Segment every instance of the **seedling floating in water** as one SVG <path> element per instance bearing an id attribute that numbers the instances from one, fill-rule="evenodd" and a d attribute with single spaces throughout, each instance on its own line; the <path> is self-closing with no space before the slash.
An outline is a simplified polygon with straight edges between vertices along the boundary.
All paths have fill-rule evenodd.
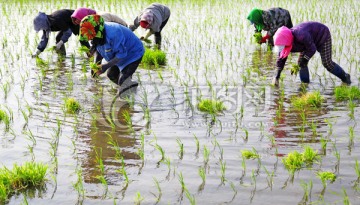
<path id="1" fill-rule="evenodd" d="M 336 175 L 334 173 L 327 171 L 323 171 L 325 172 L 319 172 L 317 173 L 317 177 L 321 180 L 324 187 L 326 187 L 327 183 L 327 181 L 330 181 L 331 183 L 335 181 L 336 179 Z"/>
<path id="2" fill-rule="evenodd" d="M 143 56 L 142 61 L 141 63 L 146 66 L 150 66 L 155 65 L 153 66 L 158 67 L 161 65 L 165 65 L 166 63 L 166 54 L 162 51 L 158 49 L 152 49 L 146 48 Z"/>
<path id="3" fill-rule="evenodd" d="M 226 108 L 223 104 L 223 102 L 216 100 L 206 99 L 204 99 L 200 101 L 197 106 L 200 111 L 205 112 L 211 114 L 216 114 L 226 109 Z"/>
<path id="4" fill-rule="evenodd" d="M 321 96 L 319 91 L 303 94 L 299 97 L 293 97 L 291 100 L 292 105 L 297 109 L 301 110 L 304 109 L 309 108 L 307 107 L 319 108 L 324 100 L 325 99 Z"/>
<path id="5" fill-rule="evenodd" d="M 243 150 L 242 152 L 241 150 L 242 156 L 246 159 L 254 159 L 259 158 L 259 153 L 258 155 L 255 151 L 247 150 Z"/>
<path id="6" fill-rule="evenodd" d="M 79 102 L 75 99 L 73 98 L 69 98 L 65 99 L 65 106 L 66 112 L 73 114 L 79 111 L 81 107 Z"/>
<path id="7" fill-rule="evenodd" d="M 336 87 L 334 93 L 335 93 L 335 97 L 337 101 L 351 100 L 356 99 L 360 99 L 360 89 L 358 87 L 354 86 L 348 87 L 350 86 L 338 86 L 340 87 Z"/>
<path id="8" fill-rule="evenodd" d="M 288 157 L 283 158 L 282 161 L 286 169 L 293 173 L 294 172 L 297 170 L 301 169 L 302 167 L 312 165 L 315 160 L 316 162 L 319 158 L 319 157 L 316 150 L 315 152 L 311 147 L 307 146 L 304 149 L 303 153 L 299 153 L 299 152 L 295 150 L 296 151 L 291 152 L 286 156 Z"/>

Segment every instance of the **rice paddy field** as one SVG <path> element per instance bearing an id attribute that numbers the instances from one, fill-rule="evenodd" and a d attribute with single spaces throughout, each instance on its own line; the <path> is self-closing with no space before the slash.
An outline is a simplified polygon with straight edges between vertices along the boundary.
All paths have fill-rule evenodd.
<path id="1" fill-rule="evenodd" d="M 0 69 L 0 204 L 358 204 L 360 200 L 360 142 L 359 107 L 360 1 L 354 0 L 285 0 L 233 0 L 157 1 L 171 8 L 171 17 L 162 32 L 163 39 L 162 50 L 166 56 L 166 64 L 153 66 L 141 64 L 133 77 L 140 85 L 116 97 L 117 87 L 104 74 L 97 79 L 91 78 L 89 60 L 79 49 L 78 36 L 71 36 L 66 44 L 67 54 L 63 58 L 51 50 L 55 43 L 56 32 L 51 33 L 47 49 L 36 58 L 31 57 L 42 35 L 33 29 L 33 19 L 40 10 L 48 14 L 58 9 L 87 7 L 116 14 L 129 24 L 151 1 L 79 0 L 49 1 L 24 0 L 20 1 L 1 1 Z M 301 85 L 299 77 L 290 74 L 291 67 L 297 62 L 298 54 L 291 54 L 284 69 L 279 88 L 271 86 L 277 54 L 264 44 L 259 45 L 254 42 L 254 28 L 246 18 L 253 7 L 264 9 L 281 7 L 289 10 L 294 25 L 309 20 L 323 22 L 332 32 L 333 60 L 351 74 L 352 85 L 346 87 L 323 67 L 318 52 L 309 62 L 311 84 Z M 16 181 L 22 165 L 34 176 L 29 163 L 41 164 L 46 172 L 40 183 L 21 184 Z M 146 31 L 138 29 L 134 32 L 140 37 Z M 14 180 L 15 185 L 5 186 L 9 179 Z"/>

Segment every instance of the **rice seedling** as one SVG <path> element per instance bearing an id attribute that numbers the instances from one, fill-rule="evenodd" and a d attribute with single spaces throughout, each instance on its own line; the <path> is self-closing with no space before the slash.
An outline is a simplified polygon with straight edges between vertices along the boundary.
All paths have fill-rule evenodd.
<path id="1" fill-rule="evenodd" d="M 224 106 L 222 101 L 217 100 L 205 99 L 201 99 L 197 106 L 200 111 L 205 112 L 209 114 L 216 114 L 220 112 L 221 112 L 227 108 Z"/>
<path id="2" fill-rule="evenodd" d="M 332 172 L 327 171 L 323 171 L 323 172 L 320 171 L 316 174 L 317 176 L 321 181 L 324 187 L 328 186 L 327 185 L 327 181 L 331 181 L 329 182 L 332 183 L 336 180 L 336 175 Z"/>
<path id="3" fill-rule="evenodd" d="M 156 197 L 156 194 L 152 193 L 156 198 L 156 201 L 157 203 L 160 202 L 162 195 L 162 193 L 160 185 L 158 180 L 154 177 L 153 176 L 153 180 L 155 184 L 158 191 L 158 195 Z"/>
<path id="4" fill-rule="evenodd" d="M 358 87 L 354 86 L 339 86 L 334 89 L 335 98 L 338 101 L 351 100 L 360 99 L 360 90 Z"/>
<path id="5" fill-rule="evenodd" d="M 255 32 L 254 36 L 253 34 L 254 42 L 261 45 L 261 43 L 260 43 L 262 39 L 262 35 L 261 32 Z"/>
<path id="6" fill-rule="evenodd" d="M 286 169 L 287 169 L 292 173 L 293 173 L 297 170 L 301 169 L 303 165 L 303 159 L 302 154 L 295 150 L 296 151 L 291 152 L 285 157 L 282 160 L 283 164 L 284 164 Z"/>
<path id="7" fill-rule="evenodd" d="M 106 195 L 108 190 L 108 182 L 106 181 L 105 174 L 105 166 L 103 162 L 102 155 L 102 150 L 101 148 L 99 149 L 95 149 L 95 152 L 96 156 L 95 160 L 97 164 L 97 168 L 99 169 L 100 174 L 94 177 L 99 180 L 104 187 L 105 189 L 103 194 L 103 198 L 107 196 Z"/>
<path id="8" fill-rule="evenodd" d="M 186 186 L 184 180 L 182 172 L 181 171 L 178 175 L 178 179 L 180 183 L 182 191 L 183 194 L 184 190 L 186 190 Z"/>
<path id="9" fill-rule="evenodd" d="M 343 194 L 343 204 L 346 205 L 351 205 L 349 198 L 349 196 L 348 196 L 345 188 L 342 188 Z"/>
<path id="10" fill-rule="evenodd" d="M 295 97 L 291 98 L 291 103 L 295 108 L 299 110 L 303 110 L 309 108 L 319 108 L 323 102 L 324 100 L 319 91 L 316 91 L 314 92 L 303 94 L 299 97 Z"/>
<path id="11" fill-rule="evenodd" d="M 5 125 L 5 131 L 8 131 L 10 128 L 10 118 L 9 116 L 4 110 L 0 109 L 0 123 L 2 123 L 2 121 Z"/>
<path id="12" fill-rule="evenodd" d="M 297 75 L 300 70 L 300 66 L 297 64 L 292 64 L 292 66 L 290 70 L 291 74 L 297 76 Z"/>
<path id="13" fill-rule="evenodd" d="M 198 155 L 200 148 L 200 144 L 198 139 L 194 133 L 195 145 L 196 143 L 196 149 L 195 156 L 199 156 Z"/>
<path id="14" fill-rule="evenodd" d="M 123 112 L 123 116 L 126 124 L 128 128 L 130 131 L 130 133 L 134 134 L 135 133 L 135 129 L 134 131 L 132 120 L 129 112 L 127 110 Z"/>
<path id="15" fill-rule="evenodd" d="M 311 179 L 309 182 L 310 183 L 307 183 L 303 181 L 300 182 L 300 184 L 304 191 L 304 194 L 301 202 L 305 204 L 310 200 L 311 196 L 311 192 L 313 187 L 313 183 Z"/>
<path id="16" fill-rule="evenodd" d="M 203 152 L 204 164 L 206 165 L 208 163 L 209 159 L 210 152 L 206 146 L 205 144 L 204 147 Z"/>
<path id="17" fill-rule="evenodd" d="M 80 103 L 74 98 L 65 98 L 64 101 L 64 107 L 66 112 L 72 114 L 74 114 L 78 112 L 81 108 Z"/>
<path id="18" fill-rule="evenodd" d="M 314 149 L 309 146 L 305 146 L 304 149 L 304 150 L 302 154 L 303 162 L 304 162 L 306 166 L 312 165 L 314 161 L 320 160 L 318 159 L 320 158 L 318 154 Z"/>
<path id="19" fill-rule="evenodd" d="M 160 153 L 161 155 L 161 159 L 158 161 L 161 162 L 165 159 L 165 152 L 162 147 L 158 144 L 156 144 L 155 147 Z"/>
<path id="20" fill-rule="evenodd" d="M 140 192 L 136 192 L 136 195 L 134 199 L 134 204 L 138 205 L 142 204 L 141 203 L 145 198 L 141 196 Z"/>
<path id="21" fill-rule="evenodd" d="M 221 175 L 220 180 L 221 178 L 221 182 L 223 185 L 226 180 L 225 176 L 226 168 L 226 162 L 223 162 L 221 159 L 220 161 Z"/>
<path id="22" fill-rule="evenodd" d="M 152 49 L 146 48 L 141 62 L 145 67 L 154 66 L 157 68 L 162 65 L 165 65 L 166 63 L 166 56 L 165 52 L 162 51 L 158 49 Z"/>
<path id="23" fill-rule="evenodd" d="M 6 202 L 11 195 L 19 191 L 34 187 L 39 187 L 43 186 L 46 180 L 47 180 L 45 176 L 47 172 L 47 165 L 42 163 L 30 162 L 26 162 L 21 165 L 14 164 L 11 170 L 5 167 L 0 169 L 0 202 Z"/>
<path id="24" fill-rule="evenodd" d="M 184 151 L 184 145 L 181 140 L 182 139 L 177 138 L 176 141 L 179 147 L 178 155 L 180 159 L 183 159 Z"/>
<path id="25" fill-rule="evenodd" d="M 242 156 L 246 159 L 256 159 L 260 157 L 258 153 L 257 152 L 253 150 L 254 151 L 248 150 L 242 150 L 241 152 Z"/>

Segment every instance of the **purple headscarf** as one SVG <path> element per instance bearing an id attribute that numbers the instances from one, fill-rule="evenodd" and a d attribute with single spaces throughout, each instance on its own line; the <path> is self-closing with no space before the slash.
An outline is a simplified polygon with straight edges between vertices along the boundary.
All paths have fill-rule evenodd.
<path id="1" fill-rule="evenodd" d="M 71 14 L 71 18 L 74 18 L 80 20 L 80 21 L 85 17 L 89 15 L 90 15 L 96 14 L 96 11 L 92 9 L 81 7 L 83 8 L 80 8 L 76 9 L 72 15 Z"/>
<path id="2" fill-rule="evenodd" d="M 34 25 L 34 28 L 36 32 L 39 32 L 41 30 L 50 31 L 50 24 L 49 22 L 46 14 L 42 12 L 39 12 L 37 16 L 35 17 L 33 21 Z"/>

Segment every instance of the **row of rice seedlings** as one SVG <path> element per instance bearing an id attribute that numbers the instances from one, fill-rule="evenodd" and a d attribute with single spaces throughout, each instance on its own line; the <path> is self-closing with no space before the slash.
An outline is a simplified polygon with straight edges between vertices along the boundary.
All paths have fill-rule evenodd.
<path id="1" fill-rule="evenodd" d="M 96 159 L 97 167 L 99 170 L 99 176 L 98 174 L 95 178 L 99 180 L 104 187 L 105 189 L 103 194 L 103 198 L 105 198 L 107 194 L 108 190 L 108 184 L 105 177 L 105 168 L 102 157 L 102 148 L 97 149 L 95 148 Z"/>
<path id="2" fill-rule="evenodd" d="M 47 169 L 47 165 L 42 163 L 30 162 L 26 162 L 22 165 L 14 164 L 11 170 L 5 167 L 0 169 L 0 202 L 5 204 L 8 200 L 10 196 L 18 192 L 19 191 L 24 190 L 30 188 L 39 188 L 45 185 Z"/>
<path id="3" fill-rule="evenodd" d="M 142 58 L 141 64 L 146 67 L 155 66 L 155 68 L 160 68 L 158 67 L 166 64 L 166 56 L 165 52 L 158 49 L 153 49 L 145 48 L 145 52 Z"/>

